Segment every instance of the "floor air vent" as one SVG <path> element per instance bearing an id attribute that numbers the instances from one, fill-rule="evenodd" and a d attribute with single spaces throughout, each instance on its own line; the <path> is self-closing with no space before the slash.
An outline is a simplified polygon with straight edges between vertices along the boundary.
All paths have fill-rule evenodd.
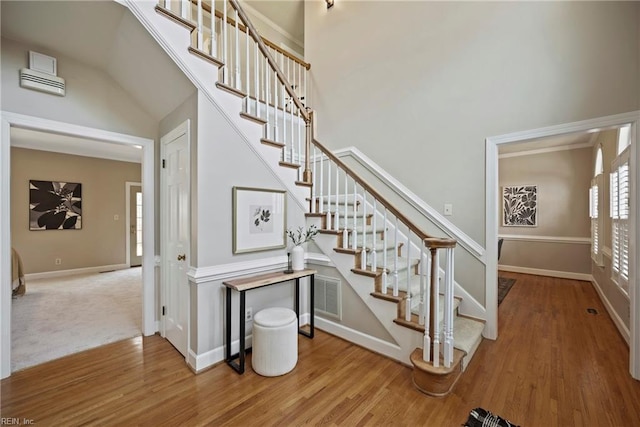
<path id="1" fill-rule="evenodd" d="M 316 275 L 314 284 L 315 288 L 315 308 L 316 312 L 330 316 L 341 320 L 341 281 L 338 279 L 324 276 Z"/>

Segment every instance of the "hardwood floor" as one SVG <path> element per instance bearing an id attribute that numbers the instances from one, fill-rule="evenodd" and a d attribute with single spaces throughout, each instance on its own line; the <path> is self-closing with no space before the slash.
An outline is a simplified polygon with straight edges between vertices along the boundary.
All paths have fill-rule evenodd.
<path id="1" fill-rule="evenodd" d="M 299 338 L 299 363 L 291 374 L 274 378 L 259 377 L 250 368 L 241 377 L 224 363 L 196 376 L 190 371 L 177 351 L 161 337 L 135 338 L 70 356 L 16 373 L 1 382 L 1 417 L 28 419 L 41 426 L 104 425 L 165 425 L 169 426 L 232 425 L 390 425 L 461 426 L 472 408 L 482 407 L 523 426 L 640 426 L 640 383 L 628 375 L 628 348 L 618 333 L 590 283 L 510 273 L 500 273 L 518 280 L 499 308 L 500 336 L 497 341 L 484 341 L 451 395 L 444 398 L 433 398 L 420 393 L 411 385 L 411 369 L 325 333 L 318 331 L 314 340 Z M 587 308 L 596 308 L 598 315 L 587 314 Z"/>

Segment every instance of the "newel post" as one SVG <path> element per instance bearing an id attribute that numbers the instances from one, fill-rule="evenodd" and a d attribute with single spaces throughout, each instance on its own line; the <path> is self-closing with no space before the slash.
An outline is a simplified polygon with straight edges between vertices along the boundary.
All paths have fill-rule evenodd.
<path id="1" fill-rule="evenodd" d="M 306 183 L 311 184 L 313 179 L 312 174 L 310 167 L 311 147 L 315 125 L 314 126 L 315 116 L 313 110 L 307 107 L 307 113 L 309 117 L 305 124 L 306 135 L 305 148 L 305 162 L 303 174 L 303 181 Z"/>

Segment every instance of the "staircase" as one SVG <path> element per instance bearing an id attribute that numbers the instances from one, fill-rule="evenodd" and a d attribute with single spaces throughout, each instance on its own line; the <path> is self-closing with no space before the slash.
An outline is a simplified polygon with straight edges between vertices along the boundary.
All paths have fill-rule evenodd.
<path id="1" fill-rule="evenodd" d="M 460 298 L 455 293 L 460 288 L 453 280 L 455 240 L 435 238 L 426 234 L 365 181 L 313 137 L 314 113 L 304 105 L 308 65 L 261 38 L 236 0 L 205 2 L 200 0 L 160 1 L 153 13 L 178 23 L 189 32 L 190 46 L 166 46 L 167 38 L 161 44 L 167 49 L 185 49 L 190 55 L 206 63 L 216 80 L 215 87 L 206 88 L 230 117 L 254 123 L 255 130 L 245 133 L 258 154 L 284 180 L 291 195 L 307 208 L 306 221 L 321 229 L 315 241 L 397 343 L 397 352 L 390 356 L 414 367 L 413 382 L 418 389 L 433 396 L 443 396 L 450 392 L 469 362 L 482 339 L 483 321 L 459 313 Z M 153 34 L 163 30 L 151 27 L 149 5 L 127 2 L 134 13 Z M 238 101 L 226 101 L 229 94 Z"/>

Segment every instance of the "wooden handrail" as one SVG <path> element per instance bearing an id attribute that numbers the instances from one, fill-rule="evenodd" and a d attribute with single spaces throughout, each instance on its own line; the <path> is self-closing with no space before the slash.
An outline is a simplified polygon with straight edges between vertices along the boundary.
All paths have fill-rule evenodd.
<path id="1" fill-rule="evenodd" d="M 241 19 L 249 29 L 251 36 L 257 44 L 262 53 L 266 58 L 272 69 L 276 74 L 281 83 L 283 84 L 286 91 L 299 110 L 306 124 L 310 122 L 310 116 L 306 108 L 295 93 L 291 85 L 285 75 L 284 75 L 266 47 L 261 37 L 259 37 L 257 31 L 242 8 L 240 6 L 236 0 L 229 0 L 230 3 L 237 12 Z"/>
<path id="2" fill-rule="evenodd" d="M 414 223 L 410 220 L 391 204 L 388 200 L 372 187 L 352 169 L 343 162 L 323 145 L 315 139 L 313 139 L 313 143 L 320 151 L 341 168 L 359 184 L 370 194 L 381 203 L 400 221 L 412 230 L 420 239 L 422 241 L 429 239 L 440 240 L 451 240 L 453 239 L 443 239 L 435 238 L 423 231 Z M 453 241 L 455 246 L 455 239 Z"/>
<path id="3" fill-rule="evenodd" d="M 268 46 L 290 59 L 296 62 L 301 65 L 308 70 L 311 68 L 311 64 L 304 61 L 292 54 L 284 50 L 272 42 L 262 36 L 261 38 L 264 44 Z M 203 9 L 211 14 L 211 6 L 206 3 L 202 3 Z M 235 27 L 236 25 L 235 20 L 230 17 L 227 17 L 227 23 Z M 217 18 L 224 19 L 223 13 L 215 9 L 215 15 Z M 246 33 L 246 26 L 241 23 L 239 23 L 238 29 L 241 31 Z M 197 5 L 198 0 L 190 0 L 191 3 Z"/>
<path id="4" fill-rule="evenodd" d="M 437 249 L 452 248 L 456 246 L 457 242 L 455 239 L 434 237 L 430 237 L 425 239 L 424 237 L 423 242 L 427 248 L 432 249 Z"/>

